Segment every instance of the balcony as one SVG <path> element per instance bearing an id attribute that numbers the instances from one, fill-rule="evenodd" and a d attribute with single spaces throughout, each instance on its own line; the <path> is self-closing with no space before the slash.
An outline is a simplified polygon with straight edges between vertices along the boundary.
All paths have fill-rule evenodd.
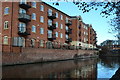
<path id="1" fill-rule="evenodd" d="M 72 25 L 72 21 L 70 20 L 66 20 L 66 23 L 64 23 L 68 26 Z"/>
<path id="2" fill-rule="evenodd" d="M 52 24 L 54 23 L 50 24 L 48 22 L 48 29 L 52 30 L 56 29 L 56 24 Z"/>
<path id="3" fill-rule="evenodd" d="M 72 42 L 72 38 L 68 38 L 68 40 L 67 38 L 65 42 L 67 43 Z"/>
<path id="4" fill-rule="evenodd" d="M 68 29 L 67 31 L 66 29 L 66 34 L 72 34 L 72 29 Z"/>
<path id="5" fill-rule="evenodd" d="M 48 18 L 54 20 L 52 19 L 56 19 L 56 14 L 54 13 L 50 14 L 48 11 Z"/>
<path id="6" fill-rule="evenodd" d="M 56 35 L 54 34 L 48 34 L 48 40 L 52 41 L 55 40 L 56 40 Z"/>
<path id="7" fill-rule="evenodd" d="M 18 35 L 25 36 L 30 35 L 30 31 L 31 31 L 29 27 L 29 29 L 25 27 L 18 27 Z"/>
<path id="8" fill-rule="evenodd" d="M 19 14 L 19 18 L 18 16 L 19 21 L 26 23 L 30 22 L 31 21 L 30 16 L 25 13 L 23 13 Z"/>
<path id="9" fill-rule="evenodd" d="M 27 10 L 32 7 L 28 4 L 22 3 L 18 5 L 20 6 L 19 7 L 24 9 Z"/>

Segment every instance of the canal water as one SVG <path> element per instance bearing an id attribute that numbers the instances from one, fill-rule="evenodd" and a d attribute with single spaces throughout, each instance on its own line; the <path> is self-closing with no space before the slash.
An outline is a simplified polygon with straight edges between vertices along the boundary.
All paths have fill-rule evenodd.
<path id="1" fill-rule="evenodd" d="M 76 78 L 83 79 L 87 78 L 89 80 L 89 79 L 92 80 L 102 80 L 100 79 L 104 80 L 108 80 L 113 76 L 120 66 L 120 59 L 116 57 L 107 57 L 103 58 L 99 58 L 97 59 L 95 58 L 89 59 L 71 60 L 67 61 L 53 62 L 42 63 L 32 64 L 23 65 L 9 66 L 3 66 L 2 71 L 3 69 L 2 73 L 2 77 L 5 78 Z"/>

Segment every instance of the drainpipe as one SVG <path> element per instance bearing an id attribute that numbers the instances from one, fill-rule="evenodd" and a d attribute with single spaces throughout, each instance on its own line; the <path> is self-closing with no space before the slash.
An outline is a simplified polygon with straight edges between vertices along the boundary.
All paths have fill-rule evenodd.
<path id="1" fill-rule="evenodd" d="M 77 40 L 79 43 L 79 27 L 78 29 L 79 25 L 79 17 L 77 17 L 78 21 L 77 22 Z M 77 41 L 76 43 L 76 50 L 77 48 Z"/>
<path id="2" fill-rule="evenodd" d="M 12 52 L 12 28 L 13 20 L 12 22 L 13 18 L 13 2 L 10 3 L 12 3 L 12 7 L 11 20 L 11 32 L 10 30 L 11 34 L 10 45 L 10 52 Z"/>

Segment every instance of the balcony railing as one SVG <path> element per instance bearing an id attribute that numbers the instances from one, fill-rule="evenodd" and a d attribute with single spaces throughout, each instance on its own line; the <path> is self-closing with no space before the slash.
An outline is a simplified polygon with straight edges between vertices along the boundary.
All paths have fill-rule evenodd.
<path id="1" fill-rule="evenodd" d="M 56 29 L 56 24 L 52 23 L 53 24 L 48 23 L 48 29 L 52 30 Z"/>
<path id="2" fill-rule="evenodd" d="M 52 41 L 55 40 L 56 40 L 56 34 L 48 34 L 48 40 Z"/>
<path id="3" fill-rule="evenodd" d="M 50 14 L 48 11 L 48 18 L 51 19 L 56 19 L 56 14 L 54 13 Z"/>
<path id="4" fill-rule="evenodd" d="M 72 29 L 68 29 L 67 31 L 66 29 L 66 34 L 72 34 Z"/>
<path id="5" fill-rule="evenodd" d="M 72 42 L 72 38 L 68 38 L 68 40 L 67 38 L 65 42 L 67 43 Z"/>
<path id="6" fill-rule="evenodd" d="M 70 20 L 66 20 L 66 23 L 64 23 L 68 26 L 72 25 L 72 21 Z"/>
<path id="7" fill-rule="evenodd" d="M 24 9 L 27 10 L 32 7 L 28 4 L 22 3 L 21 4 L 20 2 L 19 7 Z"/>
<path id="8" fill-rule="evenodd" d="M 22 27 L 18 27 L 18 34 L 22 36 L 25 36 L 30 35 L 30 30 L 31 32 L 30 28 Z"/>
<path id="9" fill-rule="evenodd" d="M 25 13 L 20 13 L 18 19 L 20 20 L 18 21 L 25 22 L 26 23 L 31 21 L 30 16 Z"/>

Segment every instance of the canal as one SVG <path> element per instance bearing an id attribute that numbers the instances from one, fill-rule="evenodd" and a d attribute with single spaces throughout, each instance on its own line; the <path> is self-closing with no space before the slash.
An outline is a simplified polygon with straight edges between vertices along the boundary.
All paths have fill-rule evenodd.
<path id="1" fill-rule="evenodd" d="M 33 64 L 22 65 L 10 66 L 3 66 L 2 71 L 2 77 L 5 78 L 78 78 L 82 79 L 87 78 L 89 80 L 89 79 L 96 80 L 103 79 L 103 80 L 111 78 L 113 76 L 120 66 L 120 59 L 117 57 L 106 57 L 104 58 L 100 58 L 96 59 L 96 58 L 89 59 L 73 60 L 66 61 L 54 62 L 41 63 Z"/>

